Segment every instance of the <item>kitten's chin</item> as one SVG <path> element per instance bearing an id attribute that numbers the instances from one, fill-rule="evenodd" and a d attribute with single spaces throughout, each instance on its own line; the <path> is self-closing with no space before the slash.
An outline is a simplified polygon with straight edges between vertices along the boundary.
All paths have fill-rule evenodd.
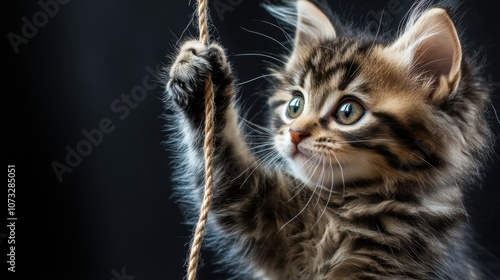
<path id="1" fill-rule="evenodd" d="M 318 158 L 318 154 L 314 158 L 303 153 L 295 153 L 288 158 L 291 175 L 309 185 L 313 187 L 321 186 L 329 190 L 338 188 L 342 188 L 344 184 L 360 180 L 373 179 L 378 177 L 375 168 L 367 162 L 356 162 L 356 164 L 349 162 L 341 162 L 334 158 Z"/>
<path id="2" fill-rule="evenodd" d="M 337 164 L 325 163 L 320 160 L 299 152 L 294 152 L 292 156 L 288 158 L 289 166 L 291 170 L 291 175 L 307 184 L 315 187 L 322 186 L 330 190 L 332 186 L 342 182 L 343 172 L 344 166 L 341 167 Z"/>
<path id="3" fill-rule="evenodd" d="M 340 188 L 347 183 L 362 180 L 372 179 L 380 177 L 378 168 L 374 161 L 370 160 L 371 156 L 364 154 L 352 154 L 339 151 L 338 153 L 326 153 L 319 151 L 312 150 L 307 146 L 302 143 L 296 147 L 290 143 L 289 145 L 281 145 L 277 148 L 286 159 L 287 159 L 290 175 L 298 179 L 308 185 L 314 188 L 320 186 L 330 190 Z"/>

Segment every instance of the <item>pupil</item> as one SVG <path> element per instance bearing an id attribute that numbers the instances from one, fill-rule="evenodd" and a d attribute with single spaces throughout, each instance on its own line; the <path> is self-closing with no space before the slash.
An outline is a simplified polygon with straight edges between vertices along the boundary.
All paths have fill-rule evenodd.
<path id="1" fill-rule="evenodd" d="M 353 112 L 353 108 L 351 103 L 350 103 L 343 105 L 341 109 L 341 110 L 343 113 L 345 117 L 346 118 L 348 119 L 351 116 Z"/>
<path id="2" fill-rule="evenodd" d="M 294 113 L 298 113 L 296 112 L 299 111 L 300 107 L 300 101 L 297 99 L 296 99 L 292 101 L 291 108 Z"/>

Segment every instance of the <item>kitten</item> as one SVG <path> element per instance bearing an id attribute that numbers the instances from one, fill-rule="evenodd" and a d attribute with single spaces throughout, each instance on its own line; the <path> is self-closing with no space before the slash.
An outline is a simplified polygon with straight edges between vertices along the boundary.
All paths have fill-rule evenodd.
<path id="1" fill-rule="evenodd" d="M 214 82 L 216 111 L 215 130 L 215 172 L 213 204 L 209 219 L 208 242 L 221 257 L 221 262 L 238 276 L 262 279 L 483 279 L 483 274 L 474 256 L 463 200 L 465 191 L 477 184 L 491 146 L 491 134 L 486 115 L 490 92 L 471 60 L 464 54 L 453 22 L 445 9 L 433 8 L 416 13 L 399 37 L 390 41 L 382 41 L 367 34 L 357 33 L 343 26 L 330 16 L 331 12 L 307 1 L 298 0 L 295 7 L 270 7 L 271 12 L 295 20 L 296 32 L 292 51 L 283 67 L 274 70 L 274 88 L 268 102 L 271 112 L 268 128 L 269 144 L 262 144 L 260 152 L 268 153 L 262 161 L 247 143 L 235 98 L 234 76 L 224 51 L 216 42 L 207 47 L 197 41 L 185 41 L 169 71 L 165 104 L 174 112 L 172 128 L 176 133 L 178 193 L 191 222 L 195 221 L 202 195 L 203 177 L 203 152 L 204 90 L 206 78 L 209 74 Z"/>

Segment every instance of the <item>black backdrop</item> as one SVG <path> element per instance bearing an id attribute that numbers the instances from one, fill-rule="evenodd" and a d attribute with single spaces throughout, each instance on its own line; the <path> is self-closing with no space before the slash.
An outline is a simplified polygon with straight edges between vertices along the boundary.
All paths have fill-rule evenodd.
<path id="1" fill-rule="evenodd" d="M 4 58 L 3 93 L 8 98 L 4 104 L 7 146 L 7 164 L 16 164 L 16 275 L 37 275 L 39 279 L 181 279 L 191 229 L 183 226 L 180 211 L 171 198 L 169 154 L 160 143 L 170 136 L 163 132 L 161 90 L 152 74 L 157 65 L 167 64 L 179 37 L 196 36 L 196 30 L 189 23 L 194 9 L 185 1 L 146 0 L 68 1 L 43 0 L 39 1 L 8 1 L 3 9 Z M 237 55 L 244 53 L 283 53 L 282 48 L 273 41 L 242 29 L 261 32 L 284 42 L 285 38 L 280 31 L 263 21 L 275 22 L 261 7 L 258 0 L 215 0 L 210 2 L 215 35 L 228 50 L 240 81 L 247 81 L 265 73 L 266 59 Z M 500 109 L 499 4 L 497 0 L 465 1 L 461 9 L 465 40 L 470 43 L 468 51 L 485 58 L 485 74 L 495 88 L 494 106 Z M 470 197 L 470 219 L 478 234 L 480 242 L 500 257 L 500 214 L 499 163 L 498 158 L 491 166 L 482 188 Z M 395 30 L 412 3 L 404 0 L 356 1 L 341 0 L 332 2 L 333 10 L 361 25 L 368 23 Z M 217 274 L 209 252 L 203 252 L 205 263 L 199 279 L 225 279 L 224 274 Z M 242 85 L 241 94 L 246 97 L 263 89 L 267 81 L 260 79 Z M 259 102 L 247 97 L 246 108 L 251 108 L 249 116 L 259 121 Z M 2 260 L 7 255 L 7 228 L 2 226 L 0 232 Z M 54 171 L 54 163 L 63 173 L 59 179 Z M 88 134 L 93 135 L 93 143 L 86 140 Z M 78 151 L 86 156 L 75 156 L 72 151 Z M 3 272 L 7 269 L 6 262 L 2 261 Z M 500 130 L 495 122 L 496 135 Z"/>

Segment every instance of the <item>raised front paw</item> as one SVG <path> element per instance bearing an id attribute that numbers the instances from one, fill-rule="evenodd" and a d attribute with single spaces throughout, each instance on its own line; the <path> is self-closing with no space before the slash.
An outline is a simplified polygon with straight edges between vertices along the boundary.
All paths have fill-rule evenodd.
<path id="1" fill-rule="evenodd" d="M 167 92 L 176 104 L 182 108 L 193 107 L 193 109 L 201 109 L 200 104 L 202 105 L 208 76 L 210 76 L 214 84 L 215 92 L 216 96 L 223 94 L 230 94 L 232 83 L 232 77 L 230 68 L 223 50 L 219 45 L 213 44 L 206 46 L 200 42 L 192 40 L 183 44 L 180 51 L 170 69 L 169 74 L 170 78 L 167 84 Z"/>

